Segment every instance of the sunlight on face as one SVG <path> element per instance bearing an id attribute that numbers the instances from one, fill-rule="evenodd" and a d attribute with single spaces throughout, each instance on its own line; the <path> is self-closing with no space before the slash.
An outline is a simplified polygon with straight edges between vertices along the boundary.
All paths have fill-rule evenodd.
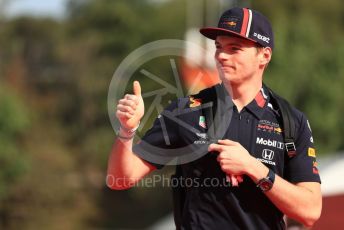
<path id="1" fill-rule="evenodd" d="M 220 75 L 220 79 L 224 82 L 228 82 L 237 83 L 246 81 L 256 76 L 261 74 L 260 61 L 261 55 L 260 49 L 257 49 L 258 45 L 254 42 L 243 38 L 232 36 L 218 36 L 215 41 L 216 49 L 215 57 L 216 63 L 217 68 Z"/>

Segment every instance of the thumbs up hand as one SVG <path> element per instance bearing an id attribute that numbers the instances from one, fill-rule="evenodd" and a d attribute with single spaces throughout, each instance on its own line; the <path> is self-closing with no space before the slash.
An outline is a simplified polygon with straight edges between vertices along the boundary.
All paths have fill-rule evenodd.
<path id="1" fill-rule="evenodd" d="M 141 87 L 139 82 L 138 81 L 134 81 L 133 86 L 133 93 L 135 94 L 127 94 L 118 102 L 117 107 L 116 115 L 120 122 L 121 126 L 125 129 L 130 130 L 136 128 L 139 124 L 140 121 L 144 114 L 144 104 L 143 99 L 141 93 Z"/>

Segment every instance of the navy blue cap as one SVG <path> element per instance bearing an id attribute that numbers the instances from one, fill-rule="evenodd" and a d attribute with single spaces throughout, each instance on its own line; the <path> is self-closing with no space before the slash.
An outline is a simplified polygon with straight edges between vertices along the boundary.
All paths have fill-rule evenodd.
<path id="1" fill-rule="evenodd" d="M 218 27 L 208 27 L 200 29 L 200 33 L 209 38 L 215 40 L 217 36 L 222 35 L 232 35 L 244 38 L 257 43 L 264 47 L 270 47 L 272 50 L 274 47 L 274 40 L 273 36 L 272 27 L 268 19 L 263 15 L 259 12 L 251 9 L 245 8 L 240 8 L 237 7 L 230 9 L 223 13 L 218 23 Z"/>

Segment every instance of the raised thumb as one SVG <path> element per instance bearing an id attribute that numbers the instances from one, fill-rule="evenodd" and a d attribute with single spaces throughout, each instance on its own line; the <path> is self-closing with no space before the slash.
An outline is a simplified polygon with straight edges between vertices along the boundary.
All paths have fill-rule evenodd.
<path id="1" fill-rule="evenodd" d="M 137 96 L 141 96 L 141 87 L 139 82 L 138 81 L 134 81 L 133 84 L 133 93 Z"/>

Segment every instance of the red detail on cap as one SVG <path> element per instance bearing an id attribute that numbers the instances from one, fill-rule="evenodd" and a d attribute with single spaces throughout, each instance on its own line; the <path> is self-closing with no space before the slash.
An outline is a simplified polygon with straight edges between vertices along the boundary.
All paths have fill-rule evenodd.
<path id="1" fill-rule="evenodd" d="M 247 8 L 243 8 L 243 18 L 242 25 L 240 33 L 242 36 L 246 37 L 247 28 L 248 26 L 249 16 L 249 12 Z"/>
<path id="2" fill-rule="evenodd" d="M 263 108 L 265 106 L 266 100 L 262 94 L 262 93 L 263 92 L 259 91 L 255 98 L 256 102 L 257 103 L 259 107 Z"/>

